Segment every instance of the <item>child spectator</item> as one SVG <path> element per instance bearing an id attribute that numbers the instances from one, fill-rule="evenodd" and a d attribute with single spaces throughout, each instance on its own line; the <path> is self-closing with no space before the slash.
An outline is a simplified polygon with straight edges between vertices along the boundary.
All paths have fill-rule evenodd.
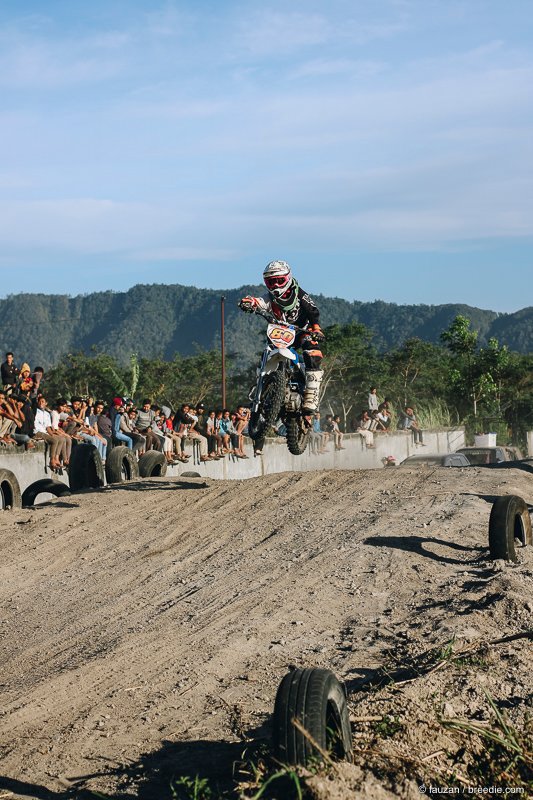
<path id="1" fill-rule="evenodd" d="M 33 379 L 31 377 L 31 371 L 29 365 L 25 362 L 21 367 L 19 377 L 17 381 L 17 388 L 19 393 L 23 394 L 28 395 L 32 392 L 34 385 Z"/>

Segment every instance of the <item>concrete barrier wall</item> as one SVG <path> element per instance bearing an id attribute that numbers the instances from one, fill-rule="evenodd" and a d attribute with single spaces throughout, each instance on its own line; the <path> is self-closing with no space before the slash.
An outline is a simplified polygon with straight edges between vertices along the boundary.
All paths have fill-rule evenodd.
<path id="1" fill-rule="evenodd" d="M 465 445 L 464 428 L 424 431 L 425 448 L 415 446 L 411 434 L 398 432 L 375 436 L 375 448 L 367 449 L 363 439 L 357 434 L 346 434 L 343 440 L 344 450 L 335 451 L 331 442 L 326 453 L 320 455 L 313 453 L 308 449 L 302 456 L 291 456 L 283 439 L 268 440 L 261 457 L 254 457 L 250 446 L 245 448 L 251 457 L 242 460 L 228 455 L 222 460 L 204 463 L 196 463 L 192 456 L 188 465 L 181 464 L 169 467 L 167 475 L 176 476 L 186 471 L 195 471 L 203 475 L 218 479 L 241 480 L 252 477 L 288 471 L 313 471 L 327 469 L 369 469 L 384 468 L 384 459 L 393 455 L 398 464 L 410 455 L 417 453 L 444 453 L 453 452 Z M 35 481 L 45 477 L 52 477 L 68 483 L 68 475 L 58 476 L 45 469 L 46 464 L 44 448 L 39 444 L 36 449 L 28 452 L 21 452 L 21 448 L 8 448 L 0 450 L 0 468 L 9 469 L 16 475 L 22 491 Z M 42 495 L 41 500 L 50 499 L 48 495 Z"/>

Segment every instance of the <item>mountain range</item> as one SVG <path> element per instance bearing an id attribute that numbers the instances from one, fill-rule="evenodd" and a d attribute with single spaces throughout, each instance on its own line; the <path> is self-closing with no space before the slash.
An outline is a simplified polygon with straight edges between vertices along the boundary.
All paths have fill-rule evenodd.
<path id="1" fill-rule="evenodd" d="M 201 349 L 220 348 L 221 296 L 225 296 L 225 337 L 227 353 L 248 363 L 262 348 L 263 320 L 243 314 L 237 307 L 238 299 L 247 294 L 264 295 L 264 287 L 249 286 L 228 290 L 201 289 L 189 286 L 153 284 L 135 286 L 124 292 L 106 291 L 77 296 L 19 293 L 0 299 L 0 354 L 13 350 L 17 365 L 27 360 L 33 368 L 39 364 L 46 369 L 57 363 L 65 353 L 103 351 L 125 363 L 133 351 L 141 357 L 171 359 L 176 352 L 187 356 Z M 510 314 L 502 314 L 461 304 L 431 305 L 398 305 L 381 301 L 360 302 L 316 295 L 315 299 L 321 311 L 321 326 L 359 321 L 373 331 L 375 344 L 382 350 L 394 348 L 413 336 L 437 344 L 440 334 L 458 314 L 469 317 L 482 345 L 493 336 L 513 350 L 524 353 L 533 351 L 533 306 Z"/>

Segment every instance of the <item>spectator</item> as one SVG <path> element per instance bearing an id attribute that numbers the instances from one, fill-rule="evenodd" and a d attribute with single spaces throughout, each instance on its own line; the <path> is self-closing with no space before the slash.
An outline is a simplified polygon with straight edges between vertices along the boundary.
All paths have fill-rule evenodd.
<path id="1" fill-rule="evenodd" d="M 322 451 L 323 453 L 327 451 L 327 446 L 331 437 L 333 436 L 334 431 L 333 418 L 333 414 L 327 414 L 324 421 L 323 430 L 323 442 Z"/>
<path id="2" fill-rule="evenodd" d="M 87 414 L 88 408 L 86 400 L 78 396 L 71 397 L 71 408 L 66 421 L 66 428 L 67 433 L 74 433 L 80 439 L 96 447 L 100 455 L 103 463 L 106 460 L 107 442 L 105 438 L 99 434 L 98 429 L 87 424 Z"/>
<path id="3" fill-rule="evenodd" d="M 29 396 L 33 389 L 34 383 L 31 377 L 31 372 L 29 364 L 23 363 L 20 369 L 19 376 L 17 382 L 17 387 L 19 394 L 23 394 Z"/>
<path id="4" fill-rule="evenodd" d="M 323 435 L 321 430 L 320 421 L 320 413 L 318 410 L 313 416 L 312 428 L 309 435 L 310 437 L 310 446 L 311 452 L 316 454 L 320 454 L 322 450 L 322 445 Z"/>
<path id="5" fill-rule="evenodd" d="M 406 406 L 403 411 L 398 424 L 398 429 L 403 430 L 407 432 L 412 431 L 414 443 L 416 445 L 424 446 L 422 430 L 417 420 L 414 410 L 411 406 Z"/>
<path id="6" fill-rule="evenodd" d="M 163 453 L 168 464 L 172 465 L 177 463 L 174 457 L 174 441 L 167 425 L 167 421 L 170 416 L 170 409 L 165 406 L 161 408 L 153 408 L 156 412 L 156 424 L 162 438 Z"/>
<path id="7" fill-rule="evenodd" d="M 237 408 L 235 416 L 236 420 L 235 424 L 236 434 L 238 438 L 238 446 L 234 450 L 234 454 L 239 458 L 248 458 L 244 451 L 244 431 L 247 426 L 249 418 L 249 410 L 242 405 Z"/>
<path id="8" fill-rule="evenodd" d="M 105 439 L 107 447 L 107 454 L 112 449 L 113 445 L 112 439 L 113 433 L 111 420 L 109 414 L 105 414 L 105 405 L 103 401 L 100 400 L 95 402 L 94 414 L 89 417 L 92 426 L 98 430 L 99 435 Z"/>
<path id="9" fill-rule="evenodd" d="M 368 411 L 377 411 L 379 405 L 377 395 L 377 387 L 371 387 L 368 397 Z"/>
<path id="10" fill-rule="evenodd" d="M 23 396 L 12 393 L 11 397 L 5 399 L 5 405 L 9 408 L 13 422 L 10 432 L 11 438 L 18 444 L 23 444 L 26 450 L 35 448 L 35 444 L 30 440 L 33 435 L 34 420 L 32 411 L 28 400 Z"/>
<path id="11" fill-rule="evenodd" d="M 47 407 L 47 403 L 44 396 L 41 394 L 37 400 L 37 406 L 34 419 L 34 440 L 44 440 L 50 449 L 50 456 L 49 467 L 53 470 L 58 470 L 69 461 L 66 455 L 67 449 L 65 437 L 61 436 L 53 429 L 52 424 L 51 414 Z"/>
<path id="12" fill-rule="evenodd" d="M 16 423 L 12 408 L 4 390 L 0 388 L 0 441 L 5 444 L 13 445 L 17 443 L 15 441 L 11 436 L 11 431 L 16 427 Z"/>
<path id="13" fill-rule="evenodd" d="M 382 409 L 378 411 L 375 418 L 377 422 L 376 430 L 388 433 L 391 425 L 391 413 L 387 408 L 383 407 Z"/>
<path id="14" fill-rule="evenodd" d="M 12 352 L 7 352 L 5 362 L 2 363 L 0 367 L 1 382 L 6 394 L 8 393 L 16 386 L 19 372 L 14 362 L 14 356 Z"/>
<path id="15" fill-rule="evenodd" d="M 188 428 L 187 438 L 188 438 L 199 443 L 200 455 L 200 461 L 204 462 L 209 460 L 213 460 L 213 457 L 208 454 L 208 447 L 207 438 L 197 430 L 198 417 L 197 410 L 191 406 L 189 409 L 189 415 L 191 422 Z M 200 412 L 204 408 L 200 404 Z"/>
<path id="16" fill-rule="evenodd" d="M 44 376 L 44 370 L 41 366 L 36 366 L 32 375 L 33 387 L 30 396 L 34 401 L 41 392 L 42 387 L 41 386 Z"/>
<path id="17" fill-rule="evenodd" d="M 154 431 L 154 424 L 156 416 L 155 412 L 151 409 L 151 403 L 149 399 L 145 399 L 142 404 L 142 408 L 138 410 L 135 422 L 135 426 L 139 433 L 146 438 L 146 450 L 154 449 L 162 452 L 163 447 L 162 440 Z"/>
<path id="18" fill-rule="evenodd" d="M 189 404 L 182 404 L 181 409 L 175 414 L 173 427 L 175 432 L 181 441 L 181 455 L 180 460 L 187 459 L 190 457 L 185 454 L 184 448 L 186 439 L 192 422 L 192 418 L 190 414 L 190 408 Z"/>
<path id="19" fill-rule="evenodd" d="M 231 450 L 231 435 L 235 433 L 229 409 L 224 409 L 221 416 L 219 428 L 219 432 L 221 437 L 223 450 L 224 453 L 229 453 Z"/>
<path id="20" fill-rule="evenodd" d="M 361 413 L 360 417 L 357 423 L 357 427 L 356 432 L 359 433 L 364 440 L 367 448 L 374 448 L 374 433 L 370 430 L 371 420 L 370 415 L 365 408 Z"/>
<path id="21" fill-rule="evenodd" d="M 221 412 L 211 410 L 208 415 L 206 422 L 206 430 L 208 441 L 208 451 L 219 458 L 223 458 L 222 440 L 219 432 L 220 426 Z"/>
<path id="22" fill-rule="evenodd" d="M 340 429 L 340 416 L 337 415 L 333 417 L 332 425 L 333 423 L 333 429 L 334 445 L 336 450 L 341 450 L 346 449 L 342 446 L 342 442 L 344 434 Z"/>
<path id="23" fill-rule="evenodd" d="M 125 446 L 133 450 L 133 438 L 122 431 L 122 420 L 125 408 L 120 398 L 120 405 L 117 405 L 114 400 L 115 412 L 112 426 L 113 430 L 113 444 L 116 446 Z"/>
<path id="24" fill-rule="evenodd" d="M 140 456 L 145 452 L 146 446 L 146 437 L 141 434 L 136 427 L 137 410 L 132 407 L 128 408 L 125 404 L 123 413 L 120 416 L 119 430 L 125 435 L 131 439 L 133 447 L 132 450 Z"/>
<path id="25" fill-rule="evenodd" d="M 73 437 L 69 435 L 63 426 L 68 417 L 67 406 L 66 400 L 61 398 L 57 400 L 55 405 L 51 412 L 52 428 L 54 435 L 62 436 L 64 439 L 64 458 L 67 458 L 63 462 L 66 467 L 70 461 Z"/>

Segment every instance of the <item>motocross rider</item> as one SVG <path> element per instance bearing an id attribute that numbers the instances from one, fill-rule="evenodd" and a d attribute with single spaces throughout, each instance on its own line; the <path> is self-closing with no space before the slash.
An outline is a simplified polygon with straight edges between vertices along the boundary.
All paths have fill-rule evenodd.
<path id="1" fill-rule="evenodd" d="M 300 287 L 292 274 L 290 266 L 284 261 L 277 260 L 269 263 L 264 270 L 263 277 L 269 295 L 264 298 L 248 296 L 241 299 L 238 306 L 248 313 L 268 312 L 280 321 L 307 329 L 309 334 L 298 334 L 295 345 L 302 348 L 306 374 L 306 382 L 303 401 L 303 412 L 307 417 L 318 411 L 319 393 L 323 372 L 320 368 L 323 356 L 317 343 L 325 339 L 319 324 L 319 310 L 308 294 Z"/>

